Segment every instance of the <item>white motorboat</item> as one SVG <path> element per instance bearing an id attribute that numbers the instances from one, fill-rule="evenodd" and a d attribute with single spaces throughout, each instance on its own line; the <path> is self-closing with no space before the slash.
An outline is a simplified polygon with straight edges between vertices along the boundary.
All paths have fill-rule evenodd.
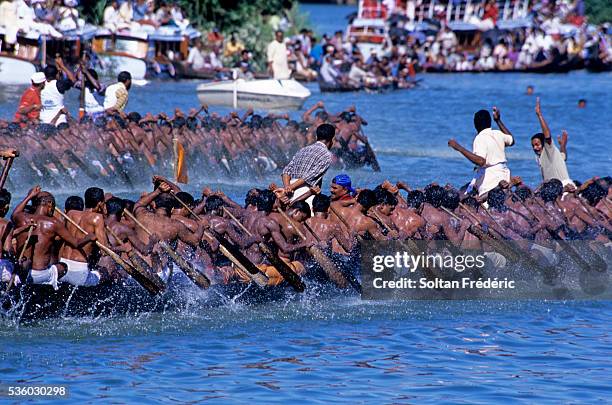
<path id="1" fill-rule="evenodd" d="M 256 110 L 281 110 L 300 109 L 311 93 L 308 89 L 293 79 L 285 80 L 266 79 L 262 80 L 251 80 L 237 79 L 199 84 L 197 92 L 201 104 L 227 106 L 240 109 L 252 108 Z"/>

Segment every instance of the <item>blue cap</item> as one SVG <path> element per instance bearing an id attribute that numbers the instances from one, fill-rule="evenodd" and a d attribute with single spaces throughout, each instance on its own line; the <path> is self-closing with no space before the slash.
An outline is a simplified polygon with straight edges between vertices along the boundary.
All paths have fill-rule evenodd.
<path id="1" fill-rule="evenodd" d="M 352 188 L 352 184 L 351 179 L 347 174 L 339 174 L 333 178 L 332 183 L 336 184 L 345 188 L 351 193 L 353 193 L 356 191 Z"/>

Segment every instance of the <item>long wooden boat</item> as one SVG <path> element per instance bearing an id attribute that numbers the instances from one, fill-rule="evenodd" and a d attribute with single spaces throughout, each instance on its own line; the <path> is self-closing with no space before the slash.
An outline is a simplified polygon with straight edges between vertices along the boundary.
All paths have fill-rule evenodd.
<path id="1" fill-rule="evenodd" d="M 28 284 L 13 288 L 10 293 L 1 299 L 3 316 L 17 319 L 21 322 L 29 322 L 42 319 L 62 317 L 92 317 L 147 313 L 181 309 L 194 306 L 205 307 L 224 305 L 229 301 L 256 304 L 289 298 L 295 295 L 292 289 L 283 286 L 260 288 L 255 285 L 249 285 L 242 283 L 233 283 L 225 285 L 214 285 L 206 290 L 198 290 L 189 282 L 182 280 L 175 283 L 169 290 L 158 296 L 151 295 L 139 286 L 133 283 L 105 285 L 90 287 L 77 287 L 67 284 L 60 284 L 59 289 L 55 291 L 51 286 Z"/>

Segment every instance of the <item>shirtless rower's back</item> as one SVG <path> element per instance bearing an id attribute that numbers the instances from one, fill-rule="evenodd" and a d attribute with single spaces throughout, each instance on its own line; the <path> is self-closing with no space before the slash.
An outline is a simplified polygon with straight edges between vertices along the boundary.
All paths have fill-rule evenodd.
<path id="1" fill-rule="evenodd" d="M 80 239 L 75 238 L 61 221 L 53 216 L 55 208 L 55 198 L 49 193 L 45 192 L 41 192 L 36 195 L 36 202 L 35 211 L 31 218 L 36 224 L 36 228 L 33 233 L 36 241 L 33 246 L 32 259 L 32 268 L 30 275 L 34 284 L 45 284 L 52 285 L 56 290 L 58 279 L 66 275 L 66 269 L 65 265 L 61 265 L 55 261 L 54 244 L 56 238 L 59 238 L 68 244 L 77 249 L 81 248 L 90 243 L 96 241 L 96 235 L 89 233 Z"/>
<path id="2" fill-rule="evenodd" d="M 69 245 L 65 244 L 60 251 L 61 262 L 66 264 L 68 270 L 66 275 L 60 279 L 60 281 L 80 286 L 90 286 L 99 284 L 102 278 L 101 273 L 97 270 L 91 270 L 88 260 L 91 256 L 98 253 L 96 245 L 90 244 L 80 248 L 74 248 Z M 85 207 L 84 211 L 74 210 L 67 211 L 67 215 L 76 223 L 87 232 L 95 235 L 97 240 L 105 246 L 109 246 L 108 239 L 105 228 L 104 216 L 105 208 L 104 191 L 96 187 L 91 187 L 86 190 L 84 195 Z M 76 227 L 68 222 L 66 225 L 73 237 L 77 238 L 83 233 Z"/>

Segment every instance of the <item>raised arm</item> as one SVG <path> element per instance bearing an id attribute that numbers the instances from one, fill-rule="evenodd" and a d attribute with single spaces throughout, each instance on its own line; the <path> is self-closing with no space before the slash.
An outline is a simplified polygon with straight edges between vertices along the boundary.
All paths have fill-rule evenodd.
<path id="1" fill-rule="evenodd" d="M 37 185 L 29 191 L 25 198 L 16 206 L 11 216 L 11 220 L 15 223 L 21 222 L 19 220 L 23 212 L 29 201 L 41 192 L 41 188 Z"/>
<path id="2" fill-rule="evenodd" d="M 566 130 L 562 130 L 562 135 L 557 138 L 559 143 L 560 148 L 560 152 L 562 153 L 564 160 L 567 160 L 567 148 L 568 134 Z"/>
<path id="3" fill-rule="evenodd" d="M 544 133 L 545 140 L 549 145 L 552 141 L 551 137 L 551 133 L 547 123 L 544 118 L 541 110 L 540 99 L 541 98 L 537 97 L 536 100 L 535 112 L 540 124 L 542 131 L 543 135 Z"/>
<path id="4" fill-rule="evenodd" d="M 321 100 L 314 105 L 306 111 L 304 113 L 302 116 L 303 121 L 309 123 L 313 122 L 311 116 L 313 112 L 320 108 L 324 108 L 324 104 Z"/>
<path id="5" fill-rule="evenodd" d="M 505 134 L 510 136 L 512 139 L 511 143 L 507 146 L 513 146 L 515 142 L 512 134 L 508 128 L 506 127 L 501 118 L 501 114 L 499 109 L 498 108 L 494 106 L 493 109 L 493 118 L 496 123 L 501 131 Z"/>
<path id="6" fill-rule="evenodd" d="M 152 192 L 144 195 L 135 203 L 134 208 L 134 214 L 136 215 L 138 211 L 145 209 L 162 193 L 161 186 L 160 184 L 160 187 L 159 187 Z M 164 184 L 166 183 L 162 183 L 162 185 Z M 167 184 L 166 187 L 168 187 Z"/>
<path id="7" fill-rule="evenodd" d="M 475 165 L 482 167 L 487 163 L 485 158 L 475 154 L 465 148 L 453 139 L 448 140 L 448 146 L 455 150 L 459 152 L 471 162 Z"/>

